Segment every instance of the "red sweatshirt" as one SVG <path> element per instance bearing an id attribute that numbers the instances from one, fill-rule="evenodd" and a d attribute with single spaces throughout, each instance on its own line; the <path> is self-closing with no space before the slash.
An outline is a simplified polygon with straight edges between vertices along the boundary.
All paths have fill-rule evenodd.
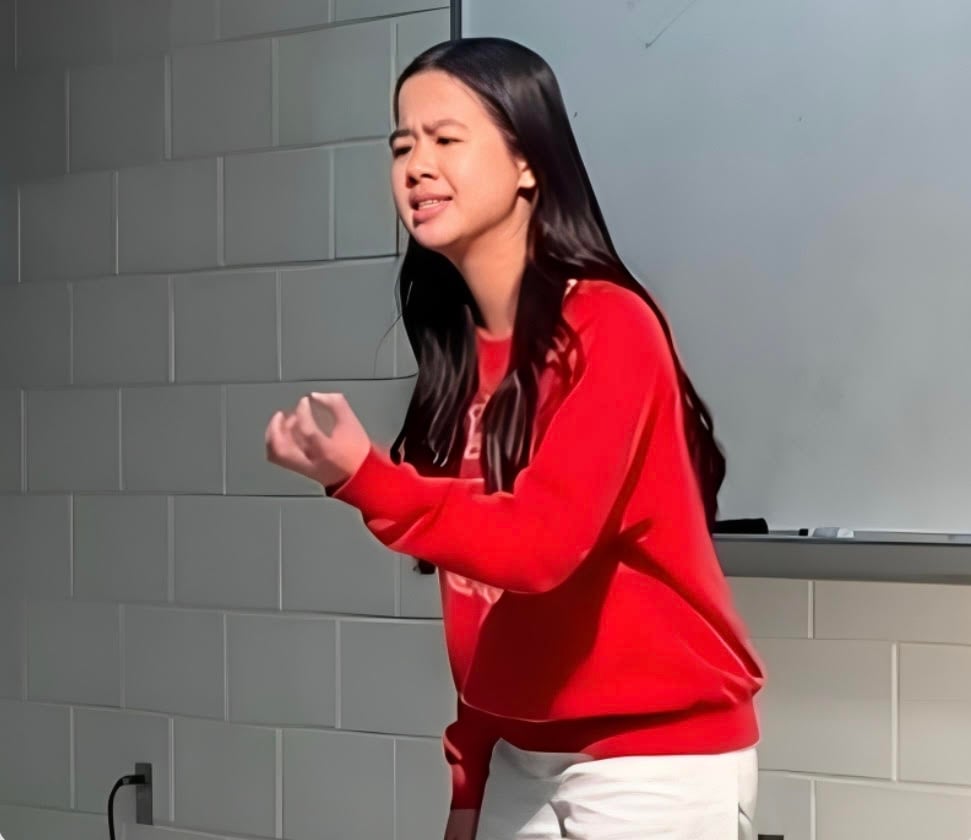
<path id="1" fill-rule="evenodd" d="M 533 455 L 510 491 L 485 495 L 479 460 L 481 408 L 506 371 L 512 339 L 497 340 L 478 328 L 480 390 L 466 418 L 464 461 L 458 478 L 423 477 L 408 463 L 395 464 L 375 445 L 354 475 L 326 492 L 360 509 L 366 527 L 389 549 L 429 561 L 438 567 L 447 650 L 458 695 L 457 720 L 446 728 L 442 742 L 453 779 L 452 808 L 480 807 L 492 749 L 499 737 L 524 749 L 587 753 L 597 759 L 624 755 L 715 753 L 751 747 L 760 739 L 752 697 L 764 683 L 763 670 L 737 614 L 713 547 L 683 431 L 683 415 L 675 366 L 660 324 L 650 307 L 634 293 L 605 280 L 582 280 L 566 294 L 562 314 L 580 336 L 579 375 L 568 389 L 549 364 L 542 374 Z"/>

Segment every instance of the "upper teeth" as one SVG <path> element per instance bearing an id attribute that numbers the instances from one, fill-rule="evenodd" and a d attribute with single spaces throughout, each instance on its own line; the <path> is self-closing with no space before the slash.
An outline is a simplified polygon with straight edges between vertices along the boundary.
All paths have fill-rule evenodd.
<path id="1" fill-rule="evenodd" d="M 418 207 L 420 208 L 438 204 L 443 202 L 445 199 L 430 199 L 419 202 Z"/>

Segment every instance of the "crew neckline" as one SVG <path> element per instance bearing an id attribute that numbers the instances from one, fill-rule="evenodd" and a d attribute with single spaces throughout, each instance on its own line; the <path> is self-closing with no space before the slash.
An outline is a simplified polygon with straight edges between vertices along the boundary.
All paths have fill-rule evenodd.
<path id="1" fill-rule="evenodd" d="M 501 338 L 493 336 L 483 327 L 476 326 L 475 328 L 477 337 L 485 343 L 497 345 L 511 342 L 512 338 L 512 332 L 508 337 Z"/>

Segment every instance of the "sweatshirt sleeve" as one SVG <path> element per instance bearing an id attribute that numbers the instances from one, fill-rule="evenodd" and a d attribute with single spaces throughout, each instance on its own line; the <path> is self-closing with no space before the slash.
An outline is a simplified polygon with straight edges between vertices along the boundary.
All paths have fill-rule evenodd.
<path id="1" fill-rule="evenodd" d="M 451 773 L 452 793 L 450 809 L 477 809 L 481 807 L 493 749 L 499 738 L 487 716 L 475 709 L 466 705 L 459 698 L 457 719 L 446 728 L 442 739 L 445 757 Z"/>
<path id="2" fill-rule="evenodd" d="M 366 527 L 389 549 L 423 559 L 449 571 L 515 593 L 541 593 L 557 587 L 581 564 L 596 543 L 624 488 L 633 459 L 649 435 L 661 401 L 677 393 L 675 370 L 668 345 L 657 318 L 644 301 L 627 289 L 603 294 L 596 311 L 585 317 L 578 329 L 584 357 L 578 378 L 560 403 L 530 463 L 517 474 L 512 490 L 485 495 L 483 479 L 423 476 L 408 462 L 395 463 L 374 445 L 356 472 L 339 485 L 327 487 L 327 494 L 360 509 Z"/>

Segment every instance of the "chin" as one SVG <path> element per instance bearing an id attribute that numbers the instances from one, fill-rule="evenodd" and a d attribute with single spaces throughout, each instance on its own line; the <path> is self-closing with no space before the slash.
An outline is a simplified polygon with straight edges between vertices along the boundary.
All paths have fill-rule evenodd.
<path id="1" fill-rule="evenodd" d="M 445 231 L 437 231 L 433 229 L 429 229 L 424 226 L 420 226 L 411 234 L 417 243 L 425 248 L 447 256 L 449 252 L 454 250 L 458 242 L 458 237 Z"/>

